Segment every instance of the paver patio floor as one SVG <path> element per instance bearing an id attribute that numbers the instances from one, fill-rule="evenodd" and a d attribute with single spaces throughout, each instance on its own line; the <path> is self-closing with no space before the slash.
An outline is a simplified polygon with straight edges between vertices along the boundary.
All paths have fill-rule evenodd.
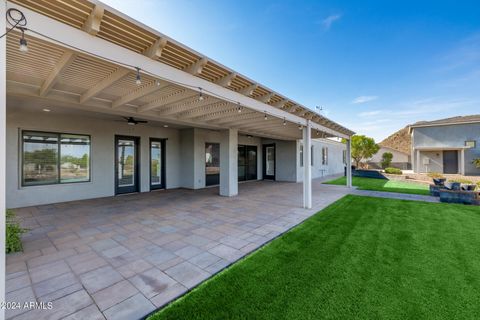
<path id="1" fill-rule="evenodd" d="M 7 256 L 7 301 L 26 302 L 52 302 L 51 310 L 29 309 L 7 310 L 7 319 L 139 319 L 177 297 L 245 255 L 259 247 L 348 193 L 349 189 L 341 186 L 321 185 L 322 179 L 313 180 L 313 208 L 309 210 L 302 209 L 302 184 L 261 181 L 239 184 L 239 196 L 229 198 L 218 196 L 218 188 L 195 190 L 177 189 L 24 208 L 15 210 L 23 221 L 22 225 L 30 230 L 23 238 L 24 252 Z"/>

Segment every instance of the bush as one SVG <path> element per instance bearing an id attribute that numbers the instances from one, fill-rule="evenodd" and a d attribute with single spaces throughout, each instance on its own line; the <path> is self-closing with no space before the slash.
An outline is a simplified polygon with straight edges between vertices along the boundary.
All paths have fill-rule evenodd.
<path id="1" fill-rule="evenodd" d="M 480 169 L 480 158 L 477 158 L 472 161 L 472 162 L 475 166 L 475 167 Z"/>
<path id="2" fill-rule="evenodd" d="M 393 158 L 393 154 L 389 152 L 386 152 L 382 154 L 381 165 L 384 169 L 389 167 L 391 163 Z"/>
<path id="3" fill-rule="evenodd" d="M 445 178 L 443 174 L 436 172 L 430 172 L 426 175 L 429 177 L 433 179 L 440 179 Z"/>
<path id="4" fill-rule="evenodd" d="M 390 168 L 385 168 L 385 173 L 390 174 L 397 174 L 401 175 L 402 173 L 402 171 L 400 169 L 396 168 L 388 167 Z"/>
<path id="5" fill-rule="evenodd" d="M 11 253 L 15 252 L 22 251 L 22 245 L 20 237 L 26 230 L 21 228 L 17 220 L 13 211 L 8 209 L 6 212 L 6 244 L 5 253 Z"/>

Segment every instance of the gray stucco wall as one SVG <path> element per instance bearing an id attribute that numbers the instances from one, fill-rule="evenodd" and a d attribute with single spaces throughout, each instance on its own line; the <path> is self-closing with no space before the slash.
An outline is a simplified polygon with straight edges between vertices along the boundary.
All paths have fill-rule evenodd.
<path id="1" fill-rule="evenodd" d="M 225 132 L 201 129 L 178 129 L 147 125 L 129 126 L 125 123 L 109 119 L 33 111 L 26 111 L 10 106 L 7 110 L 7 187 L 6 192 L 8 208 L 12 208 L 94 198 L 110 196 L 115 195 L 114 141 L 115 135 L 140 136 L 140 192 L 150 192 L 149 161 L 149 138 L 166 138 L 166 185 L 167 189 L 180 187 L 196 189 L 205 187 L 205 142 L 220 142 L 220 148 L 225 147 Z M 91 182 L 81 183 L 21 187 L 21 139 L 20 134 L 21 130 L 27 130 L 91 135 Z M 259 180 L 263 179 L 263 145 L 271 143 L 276 144 L 276 180 L 294 182 L 303 180 L 303 169 L 299 164 L 299 141 L 283 141 L 238 135 L 238 144 L 257 146 L 257 176 Z M 342 152 L 346 147 L 342 144 L 334 142 L 313 140 L 315 164 L 312 173 L 313 179 L 323 175 L 343 173 Z M 321 147 L 324 145 L 329 147 L 329 166 L 321 166 Z"/>
<path id="2" fill-rule="evenodd" d="M 465 145 L 465 141 L 476 141 L 476 148 L 465 149 L 465 175 L 480 175 L 480 169 L 478 169 L 472 164 L 472 160 L 480 157 L 480 123 L 475 124 L 468 124 L 414 128 L 413 131 L 412 147 L 415 148 L 424 147 L 447 148 L 453 148 L 462 147 Z M 442 165 L 442 170 L 437 170 L 442 172 L 443 168 L 443 162 Z"/>
<path id="3" fill-rule="evenodd" d="M 266 139 L 262 139 L 263 144 L 275 144 L 275 158 L 276 166 L 275 171 L 276 177 L 276 181 L 293 182 L 297 182 L 296 157 L 296 141 L 289 141 Z"/>
<path id="4" fill-rule="evenodd" d="M 313 179 L 325 176 L 344 173 L 343 152 L 346 148 L 345 144 L 327 139 L 312 139 L 313 152 L 314 160 L 312 168 L 312 177 Z M 302 144 L 302 140 L 297 140 L 297 157 L 296 161 L 297 165 L 297 181 L 299 182 L 303 181 L 304 169 L 301 165 L 300 156 L 300 148 Z M 328 158 L 327 165 L 322 165 L 322 148 L 324 147 L 328 148 Z"/>
<path id="5" fill-rule="evenodd" d="M 10 106 L 7 110 L 7 158 L 6 195 L 8 208 L 102 197 L 114 195 L 114 135 L 140 136 L 140 162 L 141 166 L 140 191 L 144 192 L 149 191 L 149 170 L 143 168 L 149 168 L 149 138 L 167 138 L 166 147 L 166 184 L 167 188 L 176 188 L 181 185 L 180 174 L 179 130 L 143 125 L 129 126 L 125 123 L 93 118 L 87 118 L 75 115 L 61 115 L 52 113 L 19 111 Z M 22 187 L 20 173 L 20 133 L 22 129 L 27 130 L 84 134 L 91 135 L 91 182 L 81 183 Z"/>

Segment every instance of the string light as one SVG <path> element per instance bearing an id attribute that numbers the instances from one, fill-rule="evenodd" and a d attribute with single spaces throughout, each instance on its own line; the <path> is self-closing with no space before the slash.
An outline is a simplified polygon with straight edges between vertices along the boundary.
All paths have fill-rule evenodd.
<path id="1" fill-rule="evenodd" d="M 136 70 L 135 82 L 138 86 L 142 84 L 140 72 L 140 68 L 117 60 L 100 55 L 72 45 L 39 32 L 32 29 L 26 28 L 27 22 L 22 12 L 13 8 L 7 10 L 7 21 L 12 27 L 0 36 L 1 39 L 11 31 L 16 28 L 21 30 L 22 34 L 20 41 L 19 50 L 22 52 L 28 52 L 28 44 L 23 32 L 28 31 L 50 40 L 54 42 L 75 50 L 79 51 L 106 61 L 112 62 Z M 206 91 L 211 95 L 227 101 L 239 103 L 238 112 L 240 113 L 243 109 L 239 102 L 219 95 L 210 91 Z M 161 78 L 161 79 L 184 87 L 195 88 L 195 87 L 189 84 L 173 80 L 174 79 Z M 154 77 L 158 77 L 158 75 L 148 71 L 149 70 L 141 70 L 145 73 Z M 199 100 L 204 100 L 203 91 L 202 87 L 197 89 L 200 89 Z M 13 12 L 14 12 L 21 18 L 13 18 Z M 264 120 L 268 120 L 267 113 L 265 110 Z M 160 80 L 156 80 L 156 85 L 161 86 Z M 303 125 L 299 124 L 299 130 L 303 129 Z M 323 107 L 318 107 L 319 111 L 323 111 Z M 283 125 L 286 126 L 286 121 L 284 117 Z"/>
<path id="2" fill-rule="evenodd" d="M 137 85 L 141 85 L 142 81 L 141 83 L 140 69 L 139 67 L 135 67 L 136 71 L 136 78 L 135 82 Z"/>
<path id="3" fill-rule="evenodd" d="M 320 133 L 317 129 L 316 134 L 317 136 L 321 134 Z"/>
<path id="4" fill-rule="evenodd" d="M 162 85 L 161 84 L 160 80 L 156 80 L 156 85 L 158 86 Z"/>
<path id="5" fill-rule="evenodd" d="M 203 101 L 204 100 L 203 91 L 202 93 L 202 88 L 199 87 L 198 90 L 199 88 L 199 101 Z"/>
<path id="6" fill-rule="evenodd" d="M 238 108 L 237 109 L 238 113 L 241 113 L 242 111 L 242 107 L 240 103 L 238 103 Z"/>
<path id="7" fill-rule="evenodd" d="M 286 124 L 286 119 L 284 116 L 283 125 L 286 126 L 287 122 Z"/>
<path id="8" fill-rule="evenodd" d="M 20 28 L 21 32 L 22 32 L 22 36 L 20 40 L 19 50 L 24 53 L 28 52 L 28 48 L 27 41 L 24 36 L 24 28 Z"/>

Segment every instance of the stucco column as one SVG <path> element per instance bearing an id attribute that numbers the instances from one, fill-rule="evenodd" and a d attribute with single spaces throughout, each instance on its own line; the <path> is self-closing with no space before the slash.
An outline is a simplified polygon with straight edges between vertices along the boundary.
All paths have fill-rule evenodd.
<path id="1" fill-rule="evenodd" d="M 420 173 L 421 171 L 420 154 L 420 150 L 417 149 L 416 152 L 415 165 L 416 163 L 416 173 Z"/>
<path id="2" fill-rule="evenodd" d="M 460 164 L 459 169 L 460 167 L 460 173 L 461 175 L 465 175 L 465 149 L 461 149 L 460 152 Z"/>
<path id="3" fill-rule="evenodd" d="M 352 171 L 351 152 L 351 139 L 347 139 L 346 142 L 346 186 L 350 188 L 352 187 Z"/>
<path id="4" fill-rule="evenodd" d="M 5 215 L 6 203 L 5 199 L 6 187 L 6 40 L 7 36 L 0 39 L 0 224 L 1 228 L 0 233 L 0 295 L 0 302 L 5 301 L 5 231 L 6 226 Z M 6 29 L 6 3 L 0 3 L 0 31 L 3 35 Z M 4 309 L 0 307 L 0 319 L 4 319 L 5 313 Z"/>
<path id="5" fill-rule="evenodd" d="M 229 129 L 224 131 L 220 147 L 220 196 L 236 196 L 238 193 L 238 129 Z"/>
<path id="6" fill-rule="evenodd" d="M 312 208 L 312 180 L 311 157 L 311 127 L 310 120 L 307 121 L 307 126 L 303 128 L 303 160 L 304 164 L 303 169 L 304 167 L 303 188 L 303 202 L 304 208 L 308 208 L 308 209 Z"/>

